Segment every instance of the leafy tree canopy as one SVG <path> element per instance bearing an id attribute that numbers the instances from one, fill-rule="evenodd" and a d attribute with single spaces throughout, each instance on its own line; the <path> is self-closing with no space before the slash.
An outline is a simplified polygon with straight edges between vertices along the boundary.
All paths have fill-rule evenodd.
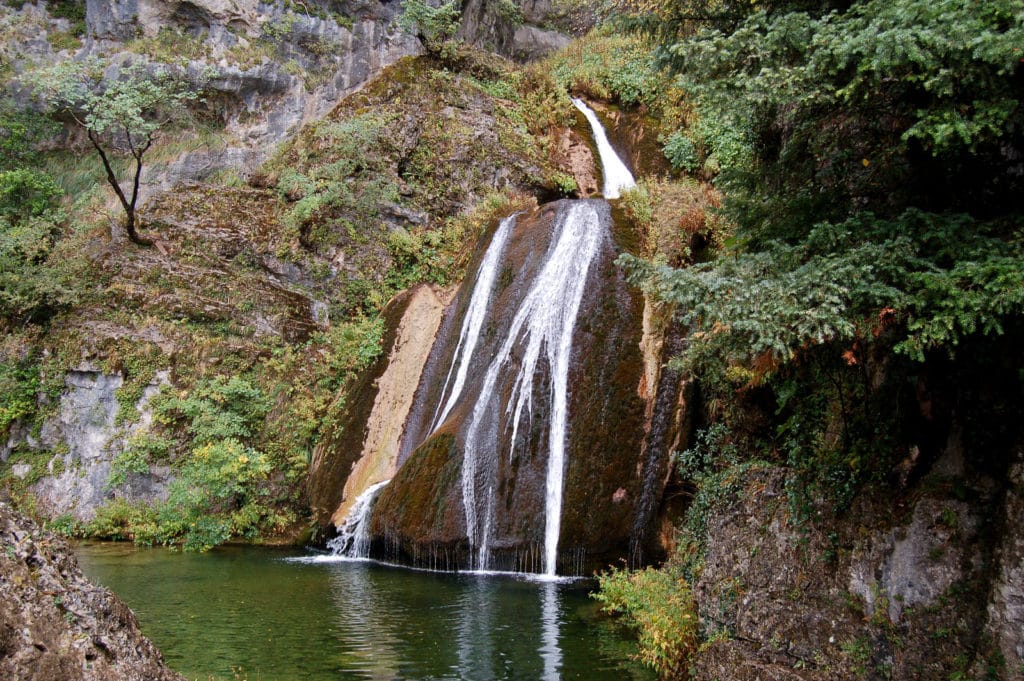
<path id="1" fill-rule="evenodd" d="M 124 209 L 128 236 L 137 243 L 148 243 L 136 234 L 136 208 L 144 156 L 162 131 L 175 122 L 181 122 L 188 114 L 188 104 L 199 99 L 200 86 L 190 81 L 180 69 L 136 60 L 121 67 L 102 59 L 92 58 L 87 60 L 62 62 L 40 75 L 35 87 L 57 116 L 66 115 L 85 130 L 107 173 L 107 179 Z M 129 154 L 136 163 L 130 188 L 126 189 L 112 167 L 109 157 L 110 152 Z"/>
<path id="2" fill-rule="evenodd" d="M 1024 7 L 1011 0 L 869 0 L 838 9 L 793 12 L 790 4 L 754 11 L 732 28 L 709 25 L 689 37 L 662 42 L 662 57 L 697 106 L 694 121 L 672 143 L 687 152 L 687 162 L 715 174 L 726 196 L 725 209 L 739 235 L 730 256 L 683 272 L 626 259 L 636 278 L 687 309 L 687 319 L 725 351 L 724 337 L 748 359 L 764 351 L 786 360 L 803 347 L 864 334 L 865 320 L 888 308 L 907 326 L 896 348 L 920 359 L 929 348 L 952 347 L 967 333 L 1000 333 L 1003 318 L 1024 313 L 1024 259 L 1019 248 L 1024 197 L 1024 68 Z"/>

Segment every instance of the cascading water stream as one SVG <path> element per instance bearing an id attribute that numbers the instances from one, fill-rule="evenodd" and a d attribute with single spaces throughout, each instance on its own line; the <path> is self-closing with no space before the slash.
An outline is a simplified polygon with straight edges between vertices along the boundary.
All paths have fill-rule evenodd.
<path id="1" fill-rule="evenodd" d="M 609 142 L 606 133 L 595 112 L 591 109 L 580 99 L 572 98 L 572 103 L 583 113 L 591 127 L 598 150 L 604 179 L 603 188 L 603 195 L 605 199 L 617 199 L 621 197 L 621 192 L 635 186 L 634 177 Z"/>
<path id="2" fill-rule="evenodd" d="M 582 202 L 571 205 L 557 223 L 547 258 L 517 311 L 505 340 L 489 366 L 466 433 L 462 483 L 467 530 L 470 541 L 478 550 L 478 568 L 487 570 L 489 532 L 478 526 L 476 493 L 478 460 L 488 451 L 494 452 L 480 436 L 480 429 L 489 408 L 497 397 L 494 393 L 499 376 L 511 366 L 514 348 L 522 353 L 505 413 L 511 416 L 511 457 L 515 456 L 519 423 L 524 416 L 530 416 L 538 365 L 543 349 L 550 373 L 550 422 L 548 428 L 548 461 L 545 494 L 545 574 L 555 575 L 563 492 L 568 406 L 568 383 L 573 333 L 590 266 L 597 255 L 604 235 L 594 205 Z"/>
<path id="3" fill-rule="evenodd" d="M 381 490 L 391 481 L 387 480 L 372 485 L 356 498 L 346 519 L 338 529 L 338 536 L 327 543 L 327 547 L 335 554 L 353 558 L 369 558 L 370 538 L 369 529 L 370 517 L 374 502 Z"/>
<path id="4" fill-rule="evenodd" d="M 492 239 L 478 270 L 477 277 L 469 305 L 464 318 L 454 356 L 441 395 L 438 410 L 435 414 L 430 430 L 434 430 L 443 422 L 460 397 L 485 318 L 504 249 L 515 222 L 515 215 L 502 219 Z M 453 370 L 456 376 L 449 393 L 449 384 L 452 380 Z M 449 396 L 444 400 L 446 392 Z"/>
<path id="5" fill-rule="evenodd" d="M 459 478 L 435 477 L 420 487 L 400 471 L 395 484 L 382 496 L 378 517 L 400 530 L 391 532 L 396 551 L 408 552 L 415 564 L 419 550 L 435 551 L 418 537 L 429 537 L 447 552 L 453 530 L 447 498 L 461 498 L 471 569 L 529 569 L 554 577 L 557 571 L 570 431 L 570 373 L 573 369 L 574 339 L 589 347 L 607 340 L 588 335 L 573 339 L 582 305 L 598 304 L 608 282 L 590 275 L 615 255 L 607 203 L 589 199 L 548 204 L 521 220 L 515 214 L 500 222 L 480 263 L 458 326 L 453 323 L 431 354 L 440 364 L 429 364 L 418 392 L 424 396 L 402 444 L 422 469 L 441 472 L 447 453 L 462 450 Z M 595 114 L 578 99 L 573 101 L 591 123 L 601 159 L 606 198 L 618 198 L 621 190 L 635 185 L 632 175 L 612 148 Z M 348 555 L 354 555 L 379 486 L 359 497 L 335 544 Z M 523 521 L 537 513 L 542 502 L 544 518 L 543 541 L 538 525 Z M 564 563 L 571 572 L 584 554 L 582 546 L 573 546 L 576 563 Z M 425 519 L 420 510 L 430 503 L 435 510 L 434 519 Z M 511 267 L 511 280 L 498 286 L 499 274 Z M 451 421 L 443 439 L 435 432 Z"/>

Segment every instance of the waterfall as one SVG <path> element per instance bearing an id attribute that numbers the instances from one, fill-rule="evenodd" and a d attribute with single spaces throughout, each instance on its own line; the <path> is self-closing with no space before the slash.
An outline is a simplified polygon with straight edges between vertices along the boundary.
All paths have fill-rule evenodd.
<path id="1" fill-rule="evenodd" d="M 338 528 L 339 534 L 326 545 L 333 553 L 353 558 L 368 558 L 370 545 L 369 526 L 370 517 L 374 502 L 384 486 L 388 484 L 389 479 L 372 485 L 356 498 L 348 515 L 343 523 Z"/>
<path id="2" fill-rule="evenodd" d="M 460 396 L 466 380 L 470 365 L 489 306 L 491 295 L 500 265 L 500 260 L 513 225 L 515 224 L 515 215 L 502 219 L 479 267 L 471 299 L 464 318 L 454 356 L 430 430 L 436 429 L 446 418 Z M 448 390 L 454 370 L 455 379 L 449 394 Z M 448 398 L 443 400 L 447 392 Z"/>
<path id="3" fill-rule="evenodd" d="M 413 404 L 402 431 L 397 473 L 388 486 L 359 497 L 334 546 L 347 555 L 357 555 L 360 532 L 371 523 L 358 517 L 373 512 L 373 546 L 386 547 L 389 559 L 437 569 L 524 570 L 551 576 L 584 572 L 584 563 L 611 560 L 630 537 L 623 535 L 622 500 L 638 498 L 633 452 L 639 452 L 642 411 L 633 376 L 643 366 L 637 361 L 639 308 L 612 263 L 618 250 L 608 201 L 564 199 L 500 220 L 473 274 L 446 313 L 420 375 Z M 634 178 L 611 149 L 597 119 L 589 112 L 601 154 L 606 195 L 615 198 Z"/>
<path id="4" fill-rule="evenodd" d="M 587 106 L 582 100 L 572 97 L 572 102 L 578 110 L 582 112 L 591 126 L 599 154 L 604 178 L 603 195 L 605 199 L 617 199 L 621 197 L 621 191 L 635 187 L 635 181 L 631 173 L 609 142 L 604 129 L 594 111 Z"/>
<path id="5" fill-rule="evenodd" d="M 471 544 L 478 548 L 479 569 L 487 569 L 489 533 L 486 526 L 481 533 L 478 527 L 476 490 L 478 461 L 495 446 L 480 437 L 480 429 L 492 401 L 498 399 L 494 392 L 500 375 L 512 365 L 513 350 L 521 355 L 505 412 L 512 426 L 510 456 L 515 457 L 518 431 L 522 418 L 531 416 L 534 384 L 542 351 L 550 373 L 550 421 L 548 425 L 548 460 L 545 496 L 544 570 L 547 575 L 555 575 L 562 504 L 567 429 L 568 381 L 574 329 L 590 266 L 597 255 L 604 235 L 595 207 L 586 201 L 570 204 L 555 225 L 555 232 L 544 263 L 515 314 L 506 338 L 488 367 L 465 437 L 465 457 L 462 470 L 462 485 L 467 531 Z"/>

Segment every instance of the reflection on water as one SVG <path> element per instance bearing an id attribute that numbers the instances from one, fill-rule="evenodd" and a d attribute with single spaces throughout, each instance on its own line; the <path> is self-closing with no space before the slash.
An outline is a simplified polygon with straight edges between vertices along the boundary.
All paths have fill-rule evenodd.
<path id="1" fill-rule="evenodd" d="M 234 680 L 236 672 L 249 681 L 413 680 L 580 679 L 650 679 L 631 664 L 619 630 L 597 617 L 585 583 L 531 581 L 507 575 L 434 573 L 249 547 L 221 548 L 202 555 L 116 544 L 81 544 L 77 555 L 87 576 L 119 593 L 138 614 L 144 632 L 162 649 L 169 664 L 193 679 Z"/>
<path id="2" fill-rule="evenodd" d="M 539 650 L 544 666 L 543 679 L 559 679 L 562 662 L 562 654 L 559 645 L 559 633 L 562 616 L 559 610 L 560 606 L 556 584 L 549 582 L 541 585 L 541 601 L 542 605 L 541 618 L 542 644 Z"/>

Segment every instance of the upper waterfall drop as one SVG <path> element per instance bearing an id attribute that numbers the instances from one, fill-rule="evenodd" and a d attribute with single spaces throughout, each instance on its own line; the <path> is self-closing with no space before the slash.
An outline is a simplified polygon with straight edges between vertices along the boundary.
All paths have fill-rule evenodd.
<path id="1" fill-rule="evenodd" d="M 572 102 L 576 107 L 586 118 L 592 129 L 600 158 L 604 180 L 603 189 L 603 195 L 605 199 L 620 199 L 622 191 L 635 187 L 636 183 L 633 175 L 608 141 L 606 133 L 595 112 L 580 99 L 571 97 Z"/>

